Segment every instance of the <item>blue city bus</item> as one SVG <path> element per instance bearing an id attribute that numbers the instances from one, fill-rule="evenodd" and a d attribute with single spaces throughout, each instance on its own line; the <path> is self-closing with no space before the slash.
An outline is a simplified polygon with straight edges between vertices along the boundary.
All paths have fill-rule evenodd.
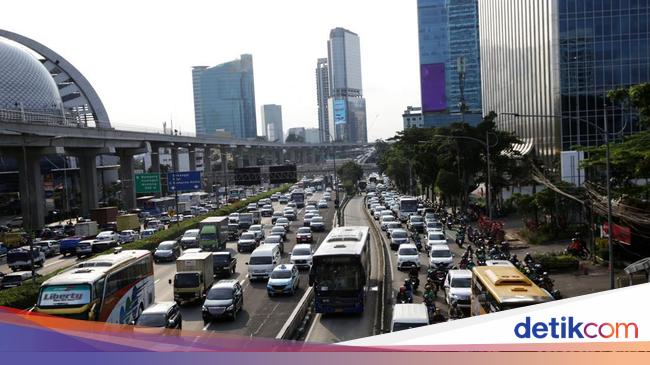
<path id="1" fill-rule="evenodd" d="M 291 201 L 293 201 L 299 209 L 304 207 L 305 203 L 305 193 L 303 189 L 295 189 L 291 194 Z"/>
<path id="2" fill-rule="evenodd" d="M 170 211 L 175 209 L 176 201 L 174 197 L 162 197 L 160 198 L 156 198 L 150 199 L 144 203 L 144 208 L 143 210 L 147 212 L 152 216 L 156 217 L 161 215 L 161 213 Z"/>
<path id="3" fill-rule="evenodd" d="M 314 287 L 315 296 L 314 303 L 315 313 L 359 313 L 363 312 L 370 279 L 371 265 L 369 227 L 337 227 L 332 230 L 321 244 L 313 256 L 313 265 L 309 274 L 309 284 Z"/>

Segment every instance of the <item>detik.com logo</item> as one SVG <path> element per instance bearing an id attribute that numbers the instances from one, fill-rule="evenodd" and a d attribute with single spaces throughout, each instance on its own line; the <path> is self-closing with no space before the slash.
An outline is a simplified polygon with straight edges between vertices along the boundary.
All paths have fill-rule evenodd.
<path id="1" fill-rule="evenodd" d="M 532 322 L 530 317 L 526 317 L 524 321 L 515 325 L 514 330 L 515 335 L 519 338 L 524 339 L 536 338 L 537 339 L 552 338 L 556 339 L 577 338 L 575 339 L 587 338 L 592 339 L 596 338 L 611 339 L 609 338 L 637 339 L 639 330 L 637 324 L 633 322 L 628 323 L 622 322 L 611 323 L 607 322 L 601 323 L 576 321 L 573 316 L 562 316 L 559 320 L 554 317 L 547 322 Z"/>

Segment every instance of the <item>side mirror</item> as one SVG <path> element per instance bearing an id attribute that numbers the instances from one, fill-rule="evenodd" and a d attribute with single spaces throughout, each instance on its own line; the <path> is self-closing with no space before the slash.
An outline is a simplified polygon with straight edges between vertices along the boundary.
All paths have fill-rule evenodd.
<path id="1" fill-rule="evenodd" d="M 172 283 L 172 279 L 169 279 L 168 281 L 171 286 Z"/>
<path id="2" fill-rule="evenodd" d="M 170 319 L 171 320 L 168 320 L 167 324 L 168 328 L 172 328 L 175 327 L 175 321 Z"/>
<path id="3" fill-rule="evenodd" d="M 135 325 L 136 323 L 136 321 L 135 320 L 131 320 L 129 324 L 131 325 Z"/>
<path id="4" fill-rule="evenodd" d="M 249 265 L 249 263 L 247 262 L 245 262 L 245 265 Z"/>

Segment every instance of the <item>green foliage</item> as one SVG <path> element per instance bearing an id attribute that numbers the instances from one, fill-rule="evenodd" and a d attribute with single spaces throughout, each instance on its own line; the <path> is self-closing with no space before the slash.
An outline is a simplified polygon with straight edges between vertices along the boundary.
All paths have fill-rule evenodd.
<path id="1" fill-rule="evenodd" d="M 454 197 L 458 196 L 461 191 L 460 183 L 458 183 L 459 179 L 457 174 L 444 170 L 440 170 L 437 176 L 436 182 L 436 186 L 439 190 L 443 197 L 448 198 Z"/>
<path id="2" fill-rule="evenodd" d="M 338 177 L 345 183 L 343 184 L 348 183 L 354 185 L 363 178 L 363 168 L 357 163 L 353 161 L 349 161 L 340 166 L 337 170 Z"/>
<path id="3" fill-rule="evenodd" d="M 542 265 L 547 271 L 552 272 L 572 271 L 578 269 L 579 265 L 579 260 L 574 256 L 559 252 L 554 253 L 547 253 L 543 254 L 533 255 L 534 260 Z"/>
<path id="4" fill-rule="evenodd" d="M 199 222 L 208 217 L 217 216 L 225 216 L 245 208 L 247 204 L 268 198 L 275 192 L 286 192 L 289 188 L 289 184 L 281 187 L 255 196 L 244 201 L 240 201 L 210 213 L 182 222 L 178 225 L 171 225 L 168 229 L 158 232 L 150 237 L 130 243 L 122 245 L 123 249 L 128 250 L 154 250 L 160 242 L 167 240 L 175 240 L 183 234 L 188 229 L 198 228 Z M 5 306 L 20 309 L 27 309 L 33 306 L 37 299 L 40 284 L 51 277 L 55 276 L 60 270 L 37 279 L 35 285 L 30 282 L 21 286 L 0 291 L 0 306 Z M 105 254 L 112 250 L 108 250 Z"/>

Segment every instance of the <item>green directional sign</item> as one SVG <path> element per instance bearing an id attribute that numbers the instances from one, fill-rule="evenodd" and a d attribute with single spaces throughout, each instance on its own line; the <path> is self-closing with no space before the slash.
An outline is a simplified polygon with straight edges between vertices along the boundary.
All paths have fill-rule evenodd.
<path id="1" fill-rule="evenodd" d="M 144 173 L 140 174 L 135 174 L 135 187 L 136 193 L 157 193 L 161 192 L 161 178 L 159 173 Z"/>

